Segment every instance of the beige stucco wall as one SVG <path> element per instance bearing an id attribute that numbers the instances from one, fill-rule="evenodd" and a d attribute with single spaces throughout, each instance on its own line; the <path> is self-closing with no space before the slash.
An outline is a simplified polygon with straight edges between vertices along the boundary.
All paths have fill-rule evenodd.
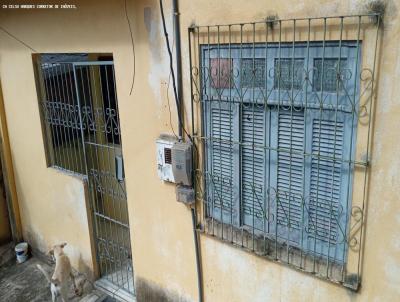
<path id="1" fill-rule="evenodd" d="M 195 301 L 197 296 L 195 261 L 190 212 L 175 200 L 174 186 L 161 183 L 156 172 L 155 140 L 160 133 L 170 132 L 166 92 L 169 69 L 161 27 L 157 0 L 128 1 L 129 13 L 132 22 L 136 56 L 136 74 L 134 92 L 129 96 L 133 60 L 123 1 L 75 1 L 78 10 L 50 11 L 0 10 L 0 24 L 41 53 L 66 52 L 111 52 L 114 56 L 122 135 L 134 266 L 136 277 L 158 285 L 172 296 Z M 201 236 L 202 263 L 204 271 L 205 301 L 396 301 L 400 295 L 400 237 L 397 230 L 400 226 L 399 179 L 400 163 L 400 143 L 396 129 L 399 125 L 400 104 L 397 98 L 400 87 L 397 82 L 400 72 L 400 59 L 398 55 L 400 25 L 397 13 L 400 1 L 390 2 L 384 29 L 375 120 L 369 192 L 362 288 L 356 293 L 257 257 L 210 238 Z M 92 266 L 89 231 L 83 185 L 81 180 L 46 167 L 31 55 L 31 51 L 0 31 L 0 76 L 2 84 L 24 234 L 35 246 L 43 250 L 53 243 L 66 240 L 69 244 L 69 253 L 75 266 Z M 189 101 L 187 28 L 191 23 L 208 24 L 261 20 L 272 11 L 282 18 L 360 13 L 359 1 L 239 1 L 181 0 L 181 14 L 185 101 Z M 165 3 L 170 28 L 170 0 Z"/>

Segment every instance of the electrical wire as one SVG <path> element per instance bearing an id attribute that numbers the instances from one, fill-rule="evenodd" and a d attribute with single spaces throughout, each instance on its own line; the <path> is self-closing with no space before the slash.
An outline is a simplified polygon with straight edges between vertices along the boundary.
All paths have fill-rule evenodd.
<path id="1" fill-rule="evenodd" d="M 175 131 L 173 127 L 172 120 L 172 116 L 170 104 L 169 93 L 170 82 L 171 76 L 171 72 L 169 75 L 167 87 L 167 101 L 169 113 L 169 121 L 170 127 L 174 135 L 178 140 L 179 138 Z"/>
<path id="2" fill-rule="evenodd" d="M 173 64 L 173 60 L 172 53 L 169 41 L 168 34 L 166 27 L 166 25 L 162 0 L 159 0 L 161 16 L 162 18 L 163 29 L 166 43 L 169 57 L 170 65 L 170 73 L 172 76 L 173 89 L 175 100 L 178 116 L 178 121 L 179 125 L 187 136 L 193 145 L 197 148 L 195 145 L 191 136 L 184 127 L 182 120 L 181 114 L 179 108 L 179 99 L 178 99 L 176 83 L 175 74 Z"/>
<path id="3" fill-rule="evenodd" d="M 23 45 L 31 50 L 35 53 L 37 53 L 37 51 L 32 47 L 14 35 L 12 34 L 1 26 L 0 25 L 0 30 L 1 30 L 12 38 L 14 39 Z"/>
<path id="4" fill-rule="evenodd" d="M 135 47 L 134 43 L 133 34 L 130 21 L 128 14 L 127 5 L 127 0 L 124 1 L 125 14 L 128 25 L 128 26 L 130 33 L 131 43 L 132 47 L 133 63 L 133 68 L 132 81 L 129 95 L 133 94 L 132 93 L 135 81 L 136 73 L 136 62 Z"/>
<path id="5" fill-rule="evenodd" d="M 175 74 L 173 64 L 173 60 L 172 53 L 169 41 L 168 34 L 166 27 L 166 25 L 162 0 L 159 1 L 160 6 L 160 10 L 162 19 L 163 28 L 166 44 L 169 57 L 170 67 L 170 73 L 172 76 L 173 89 L 175 100 L 177 111 L 179 125 L 190 138 L 190 136 L 184 128 L 179 108 L 180 108 L 179 103 L 179 99 L 178 99 L 176 83 Z"/>

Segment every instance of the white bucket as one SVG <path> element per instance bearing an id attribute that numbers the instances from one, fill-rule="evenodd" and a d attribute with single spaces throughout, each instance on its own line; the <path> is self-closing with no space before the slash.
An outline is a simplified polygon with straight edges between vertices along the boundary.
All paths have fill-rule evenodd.
<path id="1" fill-rule="evenodd" d="M 28 257 L 28 243 L 24 242 L 18 243 L 15 247 L 16 256 L 17 260 L 18 263 L 22 263 L 26 261 Z"/>

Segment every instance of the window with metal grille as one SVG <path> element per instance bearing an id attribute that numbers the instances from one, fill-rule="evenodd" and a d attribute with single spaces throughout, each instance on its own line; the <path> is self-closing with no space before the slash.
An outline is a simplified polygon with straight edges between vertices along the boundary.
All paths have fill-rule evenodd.
<path id="1" fill-rule="evenodd" d="M 202 150 L 195 180 L 197 198 L 203 201 L 203 217 L 200 230 L 266 257 L 355 289 L 359 287 L 360 231 L 364 205 L 352 197 L 356 167 L 360 167 L 365 173 L 368 165 L 365 159 L 355 159 L 362 147 L 358 143 L 358 135 L 370 137 L 365 127 L 371 122 L 360 123 L 361 116 L 372 113 L 364 105 L 370 101 L 373 83 L 379 24 L 379 15 L 309 18 L 208 26 L 192 26 L 190 32 L 193 135 L 199 146 L 196 150 Z M 365 35 L 362 42 L 360 37 L 362 31 Z M 364 201 L 365 197 L 356 197 Z"/>
<path id="2" fill-rule="evenodd" d="M 43 133 L 47 155 L 48 165 L 57 168 L 80 174 L 85 174 L 85 155 L 83 141 L 95 135 L 98 130 L 102 131 L 105 135 L 104 139 L 108 144 L 120 145 L 119 118 L 116 103 L 116 97 L 113 65 L 101 65 L 88 68 L 81 66 L 75 66 L 74 63 L 89 62 L 88 54 L 43 54 L 36 57 L 37 71 L 37 83 Z M 112 61 L 112 56 L 98 56 L 98 61 Z M 100 98 L 102 99 L 102 104 L 96 104 Z"/>
<path id="3" fill-rule="evenodd" d="M 230 79 L 234 86 L 244 89 L 265 89 L 270 81 L 273 93 L 282 97 L 282 105 L 276 103 L 277 99 L 260 103 L 251 92 L 238 103 L 220 97 L 211 85 L 203 97 L 210 101 L 205 104 L 204 119 L 206 134 L 212 140 L 207 149 L 207 170 L 210 176 L 207 194 L 212 203 L 207 206 L 208 215 L 224 223 L 253 228 L 259 233 L 273 235 L 279 240 L 289 240 L 291 244 L 304 250 L 331 257 L 338 262 L 345 262 L 346 244 L 340 241 L 344 236 L 340 231 L 345 229 L 348 218 L 346 194 L 351 188 L 351 171 L 340 163 L 347 157 L 353 158 L 355 149 L 351 150 L 354 128 L 346 99 L 339 94 L 343 86 L 358 95 L 355 79 L 343 80 L 343 73 L 355 74 L 358 48 L 354 42 L 330 42 L 329 46 L 316 43 L 309 45 L 309 58 L 304 57 L 304 43 L 277 45 L 255 45 L 256 53 L 270 52 L 267 58 L 249 58 L 242 55 L 254 46 L 245 44 L 230 50 L 234 68 L 238 64 L 238 77 Z M 219 64 L 208 63 L 216 53 L 214 46 L 205 46 L 202 53 L 203 63 L 215 75 L 220 75 Z M 322 92 L 327 100 L 343 104 L 341 108 L 324 104 L 320 107 L 316 95 L 308 95 L 306 89 Z M 312 82 L 305 82 L 306 67 L 313 72 Z M 230 49 L 221 45 L 217 48 L 220 56 L 226 55 Z M 269 78 L 265 74 L 267 62 L 273 69 Z M 265 216 L 267 212 L 274 213 L 275 218 L 272 222 Z M 234 93 L 233 89 L 225 89 L 221 96 Z M 278 58 L 282 52 L 294 58 Z M 322 52 L 330 52 L 330 58 L 321 57 Z M 326 242 L 331 243 L 330 247 L 326 248 Z M 266 145 L 275 149 L 269 151 Z M 301 232 L 304 227 L 309 232 Z M 333 92 L 337 98 L 332 97 Z"/>

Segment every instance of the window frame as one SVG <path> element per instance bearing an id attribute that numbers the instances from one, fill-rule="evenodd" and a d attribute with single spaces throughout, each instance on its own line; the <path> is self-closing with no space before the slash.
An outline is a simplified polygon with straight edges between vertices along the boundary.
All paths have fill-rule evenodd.
<path id="1" fill-rule="evenodd" d="M 241 74 L 235 78 L 234 71 L 232 78 L 229 78 L 229 85 L 220 88 L 216 87 L 204 87 L 201 84 L 202 97 L 205 101 L 202 115 L 204 131 L 208 137 L 211 126 L 206 122 L 210 109 L 208 103 L 212 106 L 235 108 L 238 127 L 240 128 L 242 123 L 241 117 L 245 104 L 252 106 L 265 106 L 266 115 L 269 120 L 264 127 L 265 135 L 271 136 L 272 130 L 270 123 L 274 120 L 272 107 L 288 107 L 299 108 L 304 111 L 305 131 L 310 131 L 310 127 L 305 124 L 310 122 L 306 120 L 315 118 L 316 112 L 325 114 L 335 112 L 336 118 L 338 113 L 344 116 L 351 116 L 350 112 L 356 108 L 358 108 L 358 104 L 346 104 L 347 99 L 351 97 L 358 101 L 359 87 L 359 79 L 352 82 L 348 82 L 338 93 L 329 91 L 317 91 L 313 88 L 309 89 L 312 85 L 308 84 L 304 85 L 305 80 L 303 76 L 303 86 L 301 90 L 293 89 L 289 90 L 281 89 L 275 89 L 274 84 L 275 79 L 268 78 L 269 73 L 268 66 L 274 66 L 274 62 L 277 58 L 271 55 L 271 48 L 273 54 L 278 55 L 282 59 L 304 59 L 306 67 L 305 74 L 310 74 L 309 78 L 313 82 L 315 78 L 314 74 L 315 70 L 314 65 L 316 59 L 329 60 L 336 59 L 338 62 L 346 60 L 349 69 L 354 71 L 360 64 L 361 41 L 358 41 L 358 47 L 354 41 L 341 41 L 340 45 L 333 41 L 327 41 L 323 42 L 312 42 L 312 47 L 303 42 L 289 43 L 269 43 L 266 47 L 264 43 L 233 45 L 229 45 L 229 49 L 226 47 L 222 48 L 218 45 L 216 57 L 210 54 L 214 45 L 205 45 L 201 46 L 201 54 L 200 61 L 203 69 L 211 59 L 226 59 L 231 61 L 232 68 L 231 73 L 235 67 L 240 66 L 243 59 L 264 59 L 260 55 L 264 46 L 264 54 L 270 56 L 265 61 L 266 79 L 266 83 L 265 87 L 241 87 Z M 275 236 L 271 236 L 269 231 L 266 235 L 264 231 L 254 230 L 254 225 L 249 227 L 244 224 L 243 211 L 242 189 L 243 183 L 242 178 L 242 161 L 240 157 L 242 152 L 242 147 L 240 147 L 238 152 L 239 175 L 238 188 L 239 194 L 232 200 L 235 204 L 234 208 L 239 212 L 238 217 L 228 219 L 222 218 L 221 222 L 230 224 L 234 227 L 247 230 L 254 233 L 259 236 L 270 237 L 273 241 Z M 355 152 L 357 128 L 357 124 L 351 123 L 350 127 L 346 127 L 346 133 L 353 131 L 351 146 L 353 150 L 349 150 L 344 147 L 346 152 L 349 151 L 350 156 L 349 160 L 355 156 Z M 318 94 L 329 102 L 336 102 L 337 106 L 334 110 L 332 106 L 326 106 L 317 101 L 312 102 L 307 99 L 310 94 Z M 350 170 L 347 174 L 350 179 L 348 180 L 349 192 L 347 199 L 351 206 L 352 196 L 353 168 L 350 164 Z M 206 145 L 206 155 L 204 161 L 205 172 L 208 176 L 211 169 L 209 163 L 211 149 Z M 268 170 L 269 179 L 264 183 L 267 184 L 274 175 L 278 166 L 275 164 L 275 172 L 269 163 Z M 268 87 L 273 87 L 270 91 L 269 97 L 261 99 L 259 91 L 264 90 L 268 90 Z M 294 245 L 307 252 L 306 246 L 311 243 L 308 237 L 305 243 Z M 207 90 L 212 92 L 218 90 L 222 90 L 212 97 L 208 97 Z M 346 262 L 347 256 L 347 244 L 344 249 L 343 262 Z M 269 150 L 264 160 L 269 162 L 272 156 Z M 290 96 L 287 98 L 289 91 L 292 95 L 296 93 L 295 101 L 291 101 Z M 356 97 L 348 95 L 344 89 L 348 91 L 355 91 Z M 241 130 L 238 130 L 236 141 L 241 141 Z M 310 143 L 306 141 L 306 151 L 311 149 Z M 309 177 L 304 177 L 306 183 L 306 187 L 309 187 Z M 303 53 L 307 48 L 308 54 L 303 57 L 298 55 Z M 334 49 L 340 47 L 340 54 L 334 53 Z M 232 97 L 232 89 L 237 93 L 237 97 Z M 234 58 L 235 53 L 240 53 L 240 58 Z M 202 83 L 207 83 L 208 79 L 202 78 Z M 348 224 L 350 220 L 348 216 L 344 224 Z M 360 53 L 353 51 L 357 47 Z M 278 140 L 271 139 L 274 144 Z M 207 74 L 206 68 L 202 74 Z M 307 112 L 312 114 L 307 118 Z M 300 101 L 296 99 L 300 94 Z M 205 189 L 206 195 L 208 194 L 207 188 Z M 352 124 L 355 129 L 350 129 Z M 220 56 L 228 54 L 228 57 Z M 283 244 L 286 240 L 280 240 Z M 305 192 L 310 192 L 308 188 Z M 285 44 L 286 48 L 281 46 Z M 271 147 L 277 147 L 272 144 Z M 348 164 L 342 163 L 342 166 Z M 210 218 L 209 213 L 206 216 Z M 291 53 L 291 57 L 287 56 Z M 352 208 L 348 205 L 348 209 Z M 220 216 L 224 216 L 219 212 Z M 347 216 L 351 213 L 346 213 Z"/>
<path id="2" fill-rule="evenodd" d="M 339 93 L 327 91 L 318 91 L 314 90 L 313 85 L 304 85 L 308 77 L 312 83 L 314 80 L 314 59 L 329 59 L 327 60 L 336 59 L 346 60 L 348 69 L 355 70 L 360 62 L 362 41 L 358 42 L 358 55 L 356 50 L 357 46 L 357 41 L 341 41 L 339 45 L 336 41 L 314 42 L 307 43 L 301 42 L 292 43 L 288 42 L 281 43 L 275 42 L 266 43 L 244 44 L 232 44 L 224 48 L 214 46 L 213 44 L 201 46 L 201 54 L 200 61 L 203 67 L 207 66 L 203 72 L 203 76 L 208 73 L 216 75 L 219 72 L 209 67 L 212 59 L 232 61 L 232 76 L 228 80 L 231 88 L 225 87 L 221 91 L 216 93 L 217 88 L 209 86 L 204 89 L 202 85 L 203 97 L 208 95 L 203 93 L 205 89 L 211 92 L 211 97 L 226 98 L 234 98 L 239 102 L 244 99 L 252 100 L 255 102 L 263 102 L 263 99 L 267 98 L 267 103 L 274 105 L 287 105 L 292 103 L 296 106 L 308 106 L 311 108 L 319 108 L 321 105 L 328 109 L 336 108 L 333 104 L 338 100 L 340 110 L 351 112 L 354 106 L 357 110 L 357 104 L 352 104 L 350 98 L 354 96 L 348 92 L 354 91 L 359 92 L 360 88 L 359 80 L 355 81 L 347 81 L 343 88 Z M 275 59 L 304 59 L 305 67 L 303 76 L 303 89 L 293 89 L 293 96 L 288 93 L 292 94 L 292 90 L 278 89 L 274 88 L 274 80 L 275 70 L 270 68 L 274 65 Z M 253 55 L 255 59 L 265 59 L 266 81 L 265 87 L 241 87 L 241 79 L 243 75 L 239 72 L 242 59 L 253 59 Z M 203 78 L 202 83 L 206 82 L 213 83 L 212 79 Z M 343 77 L 348 76 L 347 72 L 340 70 Z M 221 79 L 226 75 L 223 70 L 219 76 Z M 340 48 L 340 53 L 337 53 L 337 48 Z M 325 102 L 331 103 L 327 105 Z"/>

